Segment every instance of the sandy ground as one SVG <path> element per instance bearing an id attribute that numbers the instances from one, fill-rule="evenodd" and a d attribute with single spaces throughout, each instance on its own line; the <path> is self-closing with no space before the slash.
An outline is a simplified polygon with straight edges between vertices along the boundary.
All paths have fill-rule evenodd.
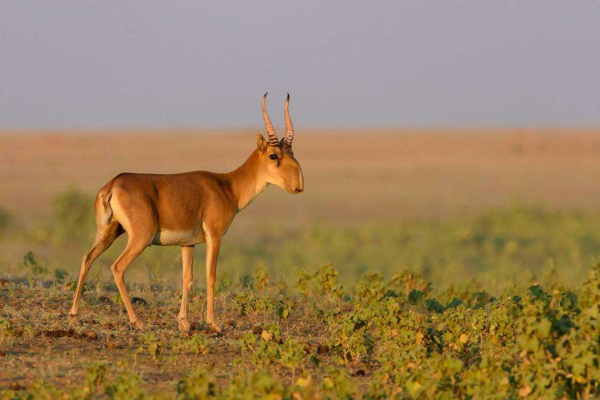
<path id="1" fill-rule="evenodd" d="M 296 133 L 295 152 L 304 169 L 306 194 L 293 197 L 271 186 L 237 221 L 237 229 L 269 217 L 270 211 L 287 216 L 290 221 L 326 220 L 333 222 L 361 222 L 394 219 L 443 217 L 474 212 L 520 199 L 529 202 L 541 202 L 556 208 L 600 209 L 600 130 L 520 130 L 412 130 L 300 131 Z M 1 131 L 0 136 L 0 204 L 26 223 L 48 213 L 52 197 L 72 184 L 92 193 L 121 171 L 167 173 L 195 170 L 228 171 L 238 166 L 254 148 L 257 130 L 232 131 L 177 131 L 155 130 L 42 132 Z"/>

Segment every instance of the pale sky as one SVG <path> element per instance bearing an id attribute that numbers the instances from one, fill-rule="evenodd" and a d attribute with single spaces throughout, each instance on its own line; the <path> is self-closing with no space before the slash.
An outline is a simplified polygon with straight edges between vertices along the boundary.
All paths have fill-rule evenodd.
<path id="1" fill-rule="evenodd" d="M 600 126 L 600 1 L 492 1 L 478 0 L 400 1 L 220 1 L 65 1 L 5 0 L 0 5 L 0 128 L 205 127 L 252 127 L 261 125 L 260 104 L 262 93 L 269 91 L 269 109 L 275 124 L 281 125 L 285 92 L 292 94 L 292 113 L 296 127 L 359 127 Z"/>

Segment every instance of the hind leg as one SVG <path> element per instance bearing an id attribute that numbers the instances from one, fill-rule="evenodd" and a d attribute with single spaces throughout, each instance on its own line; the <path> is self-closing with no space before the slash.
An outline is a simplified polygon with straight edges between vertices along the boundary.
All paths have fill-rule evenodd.
<path id="1" fill-rule="evenodd" d="M 141 330 L 144 326 L 143 322 L 139 319 L 133 309 L 132 304 L 125 285 L 124 276 L 126 270 L 130 263 L 145 250 L 151 242 L 154 235 L 140 235 L 130 234 L 125 250 L 123 252 L 111 267 L 114 279 L 120 293 L 128 314 L 131 323 Z"/>
<path id="2" fill-rule="evenodd" d="M 134 311 L 125 283 L 124 276 L 127 268 L 152 242 L 158 230 L 158 213 L 155 206 L 155 201 L 150 194 L 154 190 L 150 187 L 143 187 L 134 182 L 131 183 L 126 187 L 116 183 L 113 187 L 111 205 L 114 218 L 122 225 L 128 236 L 128 240 L 124 250 L 111 267 L 112 274 L 128 314 L 130 323 L 142 330 L 144 325 Z"/>
<path id="3" fill-rule="evenodd" d="M 84 282 L 92 264 L 99 256 L 111 246 L 114 241 L 123 231 L 118 223 L 111 223 L 113 224 L 99 226 L 94 243 L 89 251 L 83 256 L 78 283 L 76 289 L 72 307 L 69 313 L 69 318 L 72 322 L 76 321 L 79 308 L 79 304 L 83 289 Z"/>

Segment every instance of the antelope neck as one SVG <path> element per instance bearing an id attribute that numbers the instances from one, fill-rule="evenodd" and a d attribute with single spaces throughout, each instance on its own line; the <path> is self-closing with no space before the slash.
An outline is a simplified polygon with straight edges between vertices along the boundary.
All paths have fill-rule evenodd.
<path id="1" fill-rule="evenodd" d="M 233 194 L 237 203 L 238 210 L 242 210 L 248 205 L 261 193 L 265 190 L 268 185 L 267 181 L 259 176 L 258 170 L 259 164 L 259 157 L 258 150 L 254 150 L 252 154 L 248 158 L 240 167 L 226 174 L 229 178 Z"/>

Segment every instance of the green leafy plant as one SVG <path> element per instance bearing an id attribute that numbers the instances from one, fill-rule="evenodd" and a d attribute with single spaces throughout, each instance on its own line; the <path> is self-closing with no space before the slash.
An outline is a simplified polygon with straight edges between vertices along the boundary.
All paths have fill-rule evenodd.
<path id="1" fill-rule="evenodd" d="M 122 373 L 118 374 L 116 378 L 107 385 L 105 387 L 104 392 L 110 399 L 117 400 L 142 400 L 148 397 L 142 389 L 140 385 L 141 381 L 140 376 L 134 373 L 123 371 Z"/>
<path id="2" fill-rule="evenodd" d="M 138 337 L 138 341 L 140 342 L 140 346 L 138 349 L 138 353 L 142 353 L 145 351 L 149 353 L 153 360 L 157 364 L 163 361 L 163 352 L 164 346 L 159 340 L 152 332 L 147 334 L 143 334 Z"/>
<path id="3" fill-rule="evenodd" d="M 97 393 L 98 389 L 104 384 L 106 378 L 107 368 L 105 364 L 100 363 L 96 363 L 86 368 L 85 381 L 86 393 L 91 396 Z"/>
<path id="4" fill-rule="evenodd" d="M 5 208 L 1 206 L 0 207 L 0 237 L 4 234 L 9 231 L 9 230 L 13 225 L 13 217 L 11 213 Z"/>
<path id="5" fill-rule="evenodd" d="M 290 369 L 292 373 L 292 382 L 296 381 L 295 380 L 295 374 L 296 370 L 301 364 L 306 354 L 305 350 L 303 345 L 292 339 L 287 339 L 284 343 L 281 349 L 281 359 L 280 361 L 281 365 Z"/>
<path id="6" fill-rule="evenodd" d="M 185 353 L 188 352 L 193 353 L 197 355 L 204 354 L 208 353 L 209 349 L 208 343 L 206 337 L 199 335 L 195 335 L 189 339 L 176 344 L 172 346 L 174 350 Z"/>
<path id="7" fill-rule="evenodd" d="M 30 251 L 24 255 L 23 260 L 23 265 L 31 274 L 35 276 L 47 273 L 47 269 L 39 264 L 35 258 L 34 253 Z"/>

